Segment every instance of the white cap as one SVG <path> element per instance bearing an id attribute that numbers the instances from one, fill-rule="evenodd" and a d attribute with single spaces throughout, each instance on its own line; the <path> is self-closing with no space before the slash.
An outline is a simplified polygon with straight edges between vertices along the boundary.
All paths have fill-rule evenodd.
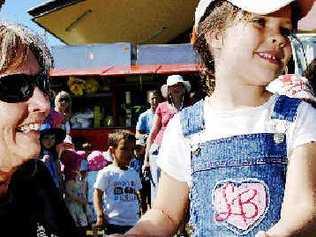
<path id="1" fill-rule="evenodd" d="M 231 3 L 235 6 L 241 8 L 242 10 L 261 15 L 265 15 L 279 10 L 284 7 L 288 5 L 295 0 L 226 0 Z M 195 22 L 194 26 L 196 29 L 201 19 L 204 15 L 206 10 L 210 4 L 217 0 L 200 0 L 195 12 Z M 315 0 L 297 0 L 300 7 L 300 16 L 303 17 L 307 14 L 312 7 Z"/>
<path id="2" fill-rule="evenodd" d="M 172 76 L 168 76 L 166 85 L 169 87 L 170 86 L 172 86 L 176 84 L 181 83 L 185 86 L 185 90 L 186 88 L 187 92 L 190 92 L 191 88 L 190 82 L 189 81 L 185 81 L 181 75 L 170 75 Z"/>

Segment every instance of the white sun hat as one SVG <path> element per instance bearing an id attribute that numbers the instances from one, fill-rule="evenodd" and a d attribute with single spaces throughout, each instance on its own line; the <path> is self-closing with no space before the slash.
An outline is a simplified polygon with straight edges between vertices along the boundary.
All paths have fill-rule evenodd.
<path id="1" fill-rule="evenodd" d="M 172 76 L 168 76 L 166 85 L 168 86 L 166 87 L 172 86 L 176 84 L 181 83 L 183 84 L 187 92 L 190 92 L 191 88 L 190 82 L 189 81 L 185 81 L 181 75 L 170 75 Z"/>
<path id="2" fill-rule="evenodd" d="M 300 9 L 300 16 L 301 18 L 307 15 L 307 14 L 312 7 L 315 0 L 226 0 L 231 3 L 235 6 L 240 8 L 243 10 L 261 15 L 265 15 L 279 10 L 284 7 L 290 4 L 291 2 L 296 1 L 298 2 Z M 196 29 L 201 19 L 204 15 L 206 10 L 210 4 L 217 0 L 200 0 L 195 12 L 195 24 L 194 26 Z"/>

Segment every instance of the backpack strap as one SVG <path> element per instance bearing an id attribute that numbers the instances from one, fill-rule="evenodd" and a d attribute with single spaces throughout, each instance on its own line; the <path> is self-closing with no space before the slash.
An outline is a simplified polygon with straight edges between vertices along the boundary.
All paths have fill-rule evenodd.
<path id="1" fill-rule="evenodd" d="M 199 132 L 204 129 L 204 100 L 201 100 L 189 107 L 184 108 L 180 113 L 180 121 L 182 128 L 183 134 L 185 137 Z"/>
<path id="2" fill-rule="evenodd" d="M 281 95 L 280 97 L 279 95 L 275 103 L 273 111 L 271 117 L 271 119 L 285 120 L 291 122 L 293 122 L 295 119 L 297 115 L 297 110 L 299 105 L 302 101 L 301 99 L 286 97 L 288 96 Z"/>

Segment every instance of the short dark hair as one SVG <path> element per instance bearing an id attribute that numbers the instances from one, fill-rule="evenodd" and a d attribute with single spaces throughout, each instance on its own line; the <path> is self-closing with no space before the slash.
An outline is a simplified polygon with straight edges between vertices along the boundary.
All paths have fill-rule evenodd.
<path id="1" fill-rule="evenodd" d="M 111 146 L 115 148 L 117 147 L 121 139 L 126 140 L 126 141 L 135 143 L 136 141 L 135 135 L 131 132 L 127 130 L 121 129 L 117 130 L 113 131 L 115 132 L 109 134 L 108 137 L 108 146 Z"/>

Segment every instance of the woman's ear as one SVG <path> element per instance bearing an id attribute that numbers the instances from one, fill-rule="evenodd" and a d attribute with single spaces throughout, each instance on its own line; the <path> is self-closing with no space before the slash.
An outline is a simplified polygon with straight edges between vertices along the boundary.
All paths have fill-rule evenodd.
<path id="1" fill-rule="evenodd" d="M 206 41 L 212 50 L 213 49 L 221 49 L 223 45 L 223 33 L 218 31 L 217 32 L 213 32 L 209 31 L 209 32 L 205 34 L 205 37 Z"/>

